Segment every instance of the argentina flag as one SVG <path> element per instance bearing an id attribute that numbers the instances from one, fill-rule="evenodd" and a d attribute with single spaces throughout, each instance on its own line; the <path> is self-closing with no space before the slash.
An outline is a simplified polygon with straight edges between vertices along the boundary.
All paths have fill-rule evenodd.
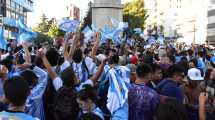
<path id="1" fill-rule="evenodd" d="M 7 42 L 5 38 L 4 37 L 4 30 L 1 26 L 0 31 L 0 48 L 6 50 L 7 46 Z"/>
<path id="2" fill-rule="evenodd" d="M 116 66 L 116 67 L 109 70 L 108 74 L 109 84 L 108 95 L 107 106 L 110 111 L 112 114 L 120 108 L 124 106 L 124 104 L 126 104 L 128 97 L 128 89 L 130 85 L 130 71 L 127 67 L 121 66 Z"/>
<path id="3" fill-rule="evenodd" d="M 80 22 L 76 20 L 62 19 L 64 20 L 59 21 L 58 26 L 60 29 L 64 31 L 69 33 L 70 32 L 76 32 L 77 31 L 79 26 L 80 26 Z"/>
<path id="4" fill-rule="evenodd" d="M 31 42 L 37 37 L 37 33 L 32 31 L 31 29 L 30 29 L 24 24 L 22 19 L 19 19 L 17 22 L 17 23 L 19 30 L 19 35 L 16 36 L 18 36 L 17 39 L 18 44 L 20 44 L 24 42 Z"/>

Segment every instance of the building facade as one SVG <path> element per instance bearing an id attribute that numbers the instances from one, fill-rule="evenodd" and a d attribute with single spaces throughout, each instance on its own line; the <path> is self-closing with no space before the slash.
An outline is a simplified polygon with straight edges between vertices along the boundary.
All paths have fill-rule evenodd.
<path id="1" fill-rule="evenodd" d="M 207 43 L 210 45 L 215 45 L 215 0 L 209 0 L 208 14 L 208 18 L 207 33 Z"/>
<path id="2" fill-rule="evenodd" d="M 66 13 L 65 17 L 71 19 L 72 20 L 76 20 L 80 21 L 80 16 L 81 12 L 80 14 L 80 8 L 79 8 L 75 5 L 71 3 L 69 3 L 69 5 L 67 7 Z"/>
<path id="3" fill-rule="evenodd" d="M 27 23 L 27 13 L 33 11 L 33 0 L 0 0 L 0 19 L 1 29 L 4 29 L 4 37 L 9 40 L 10 39 L 15 39 L 14 33 L 18 33 L 18 27 L 16 23 L 18 22 L 15 22 L 19 19 L 22 19 L 26 25 Z"/>
<path id="4" fill-rule="evenodd" d="M 75 7 L 73 4 L 72 9 L 70 12 L 70 16 L 72 16 L 73 20 L 80 20 L 80 10 L 76 5 Z"/>
<path id="5" fill-rule="evenodd" d="M 151 10 L 154 12 L 149 12 L 149 19 L 146 27 L 150 25 L 163 26 L 164 30 L 164 36 L 167 38 L 176 38 L 180 42 L 184 42 L 188 44 L 195 43 L 204 43 L 206 42 L 207 30 L 207 16 L 208 0 L 150 0 L 151 3 L 153 1 L 154 5 L 148 6 L 149 7 L 146 11 Z M 149 0 L 145 0 L 145 7 L 147 7 L 147 3 L 149 3 Z M 150 19 L 153 18 L 153 20 Z"/>

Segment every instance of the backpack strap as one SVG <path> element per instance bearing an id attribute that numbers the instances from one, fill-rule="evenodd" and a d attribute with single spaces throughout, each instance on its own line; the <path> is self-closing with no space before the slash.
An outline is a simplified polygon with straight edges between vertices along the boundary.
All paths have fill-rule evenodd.
<path id="1" fill-rule="evenodd" d="M 85 61 L 85 57 L 82 62 L 83 69 L 84 67 L 87 72 L 88 78 L 90 77 L 89 69 L 88 68 Z"/>

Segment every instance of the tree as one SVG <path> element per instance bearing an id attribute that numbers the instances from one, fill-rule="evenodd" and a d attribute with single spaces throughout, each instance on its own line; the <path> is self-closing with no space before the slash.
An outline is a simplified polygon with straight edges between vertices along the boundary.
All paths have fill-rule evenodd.
<path id="1" fill-rule="evenodd" d="M 92 3 L 90 1 L 89 6 L 89 8 L 87 14 L 83 20 L 83 24 L 82 22 L 80 30 L 83 31 L 86 26 L 89 26 L 91 29 L 92 21 L 92 8 L 91 7 Z"/>
<path id="2" fill-rule="evenodd" d="M 52 23 L 52 20 L 48 21 L 48 19 L 44 13 L 41 17 L 41 19 L 40 23 L 38 23 L 36 27 L 33 28 L 33 31 L 37 32 L 37 38 L 35 38 L 34 42 L 35 46 L 36 44 L 37 46 L 47 42 L 50 43 L 51 43 L 51 39 L 48 35 L 48 33 Z"/>
<path id="3" fill-rule="evenodd" d="M 145 9 L 144 8 L 144 1 L 142 0 L 134 0 L 134 1 L 127 3 L 123 6 L 123 17 L 124 21 L 128 22 L 130 27 L 133 28 L 144 28 L 144 25 L 146 20 L 148 16 Z"/>
<path id="4" fill-rule="evenodd" d="M 35 28 L 32 29 L 36 32 L 37 32 L 45 34 L 47 34 L 49 30 L 50 26 L 50 24 L 48 24 L 48 19 L 44 13 L 41 17 L 41 22 L 38 24 L 37 25 Z"/>
<path id="5" fill-rule="evenodd" d="M 65 35 L 65 32 L 64 32 L 58 28 L 56 23 L 53 23 L 50 28 L 48 34 L 49 37 L 51 38 L 55 38 L 60 37 Z"/>
<path id="6" fill-rule="evenodd" d="M 44 43 L 52 43 L 53 42 L 50 38 L 49 36 L 48 38 L 48 36 L 41 33 L 37 33 L 37 38 L 35 38 L 34 43 L 34 45 L 39 46 L 40 46 Z"/>

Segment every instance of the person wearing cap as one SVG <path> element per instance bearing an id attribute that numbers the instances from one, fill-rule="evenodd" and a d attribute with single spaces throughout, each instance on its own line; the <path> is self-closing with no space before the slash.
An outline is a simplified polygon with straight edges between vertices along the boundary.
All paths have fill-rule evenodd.
<path id="1" fill-rule="evenodd" d="M 204 80 L 204 79 L 201 75 L 201 71 L 199 69 L 195 68 L 192 68 L 188 70 L 187 79 L 188 79 L 188 83 L 183 86 L 182 87 L 184 91 L 186 97 L 185 98 L 185 102 L 187 106 L 188 112 L 188 114 L 190 118 L 190 120 L 196 120 L 200 119 L 198 117 L 198 110 L 199 96 L 202 91 L 201 89 L 200 82 Z"/>

